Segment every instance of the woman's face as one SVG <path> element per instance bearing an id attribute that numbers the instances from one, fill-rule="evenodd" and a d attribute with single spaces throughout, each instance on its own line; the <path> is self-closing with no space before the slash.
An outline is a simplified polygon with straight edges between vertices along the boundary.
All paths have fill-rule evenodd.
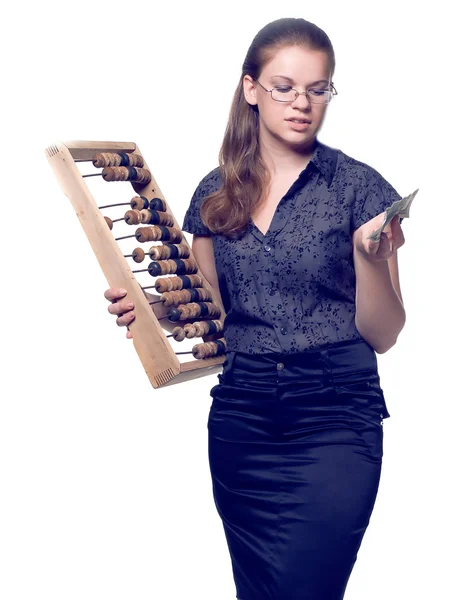
<path id="1" fill-rule="evenodd" d="M 301 95 L 293 102 L 278 102 L 272 99 L 271 94 L 265 91 L 262 86 L 268 90 L 277 87 L 292 87 L 301 92 L 305 92 L 309 89 L 327 89 L 331 79 L 327 53 L 320 51 L 316 51 L 297 46 L 289 46 L 278 50 L 274 57 L 265 65 L 258 79 L 261 86 L 248 75 L 245 76 L 243 82 L 245 98 L 249 104 L 258 106 L 260 125 L 260 142 L 267 144 L 288 147 L 299 150 L 311 146 L 322 125 L 328 104 L 312 103 L 306 95 Z"/>

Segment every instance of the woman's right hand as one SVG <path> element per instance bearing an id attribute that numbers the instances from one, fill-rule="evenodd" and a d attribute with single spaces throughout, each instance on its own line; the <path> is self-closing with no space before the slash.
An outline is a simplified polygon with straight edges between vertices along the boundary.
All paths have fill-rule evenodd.
<path id="1" fill-rule="evenodd" d="M 111 302 L 110 306 L 108 308 L 108 312 L 117 316 L 116 322 L 119 327 L 127 327 L 126 337 L 131 340 L 133 337 L 127 326 L 135 319 L 134 308 L 134 303 L 124 299 L 127 293 L 126 290 L 118 288 L 109 288 L 103 293 L 106 299 Z"/>

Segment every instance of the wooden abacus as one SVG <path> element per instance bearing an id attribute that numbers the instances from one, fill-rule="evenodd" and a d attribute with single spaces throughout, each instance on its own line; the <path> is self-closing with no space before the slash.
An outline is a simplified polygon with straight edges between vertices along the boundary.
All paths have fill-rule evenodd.
<path id="1" fill-rule="evenodd" d="M 45 154 L 65 195 L 69 198 L 102 269 L 110 287 L 124 287 L 127 291 L 126 299 L 134 301 L 136 318 L 130 325 L 134 346 L 152 385 L 156 388 L 181 382 L 221 371 L 226 345 L 222 336 L 224 312 L 220 299 L 207 283 L 195 260 L 191 249 L 136 144 L 131 143 L 81 141 L 58 142 L 47 148 Z M 124 202 L 129 208 L 122 217 L 112 220 L 100 211 L 120 204 L 98 206 L 86 182 L 86 177 L 101 176 L 106 181 L 128 181 L 137 194 Z M 161 242 L 148 250 L 138 247 L 129 254 L 124 254 L 117 242 L 127 238 L 135 238 L 140 243 Z M 175 352 L 167 338 L 173 337 L 176 342 L 202 336 L 202 343 L 195 344 L 191 352 Z M 115 237 L 112 224 L 120 220 L 129 225 L 138 225 L 137 229 L 129 235 Z M 179 321 L 184 324 L 174 328 L 171 336 L 167 336 L 160 323 L 168 306 L 168 319 L 172 322 Z M 157 278 L 154 285 L 141 286 L 134 275 L 142 270 Z M 82 174 L 78 166 L 78 162 L 87 162 L 98 168 L 103 168 L 102 172 Z M 158 301 L 151 306 L 143 290 L 153 286 L 160 294 Z M 147 255 L 153 260 L 146 269 L 133 269 L 128 261 L 140 264 Z M 182 354 L 192 354 L 194 358 L 182 363 L 177 357 Z"/>

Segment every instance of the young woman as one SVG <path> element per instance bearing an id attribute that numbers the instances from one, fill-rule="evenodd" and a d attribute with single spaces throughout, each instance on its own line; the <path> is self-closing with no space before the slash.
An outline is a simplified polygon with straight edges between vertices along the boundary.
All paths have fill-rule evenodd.
<path id="1" fill-rule="evenodd" d="M 398 278 L 397 250 L 405 243 L 399 218 L 395 217 L 377 243 L 367 239 L 383 222 L 384 210 L 401 196 L 375 169 L 317 141 L 330 99 L 337 93 L 332 80 L 336 63 L 330 39 L 320 28 L 302 19 L 280 19 L 262 28 L 247 52 L 220 154 L 220 166 L 200 181 L 185 217 L 183 229 L 193 234 L 193 252 L 207 280 L 221 295 L 226 312 L 225 331 L 227 354 L 223 372 L 211 392 L 213 399 L 208 420 L 210 465 L 215 503 L 224 527 L 239 600 L 342 600 L 378 493 L 383 453 L 382 419 L 389 417 L 377 369 L 376 355 L 393 347 L 406 320 Z M 134 309 L 123 300 L 124 292 L 113 288 L 105 293 L 120 326 L 126 326 L 134 319 Z"/>

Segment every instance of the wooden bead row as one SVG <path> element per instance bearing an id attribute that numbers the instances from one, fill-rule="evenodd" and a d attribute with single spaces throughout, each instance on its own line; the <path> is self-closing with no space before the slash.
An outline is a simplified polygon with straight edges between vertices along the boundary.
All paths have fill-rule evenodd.
<path id="1" fill-rule="evenodd" d="M 138 167 L 143 167 L 144 163 L 142 158 L 140 155 L 132 153 L 99 153 L 94 156 L 92 160 L 94 166 L 98 168 L 107 167 L 129 166 Z"/>
<path id="2" fill-rule="evenodd" d="M 179 275 L 192 274 L 197 272 L 198 268 L 196 261 L 193 259 L 167 259 L 153 262 L 149 264 L 147 269 L 150 275 L 154 277 L 175 273 Z"/>
<path id="3" fill-rule="evenodd" d="M 163 302 L 164 306 L 175 306 L 191 302 L 211 301 L 212 299 L 211 291 L 204 288 L 194 288 L 190 289 L 185 289 L 177 291 L 167 292 L 162 293 L 160 299 Z"/>
<path id="4" fill-rule="evenodd" d="M 151 180 L 151 173 L 147 169 L 135 167 L 105 167 L 102 172 L 102 176 L 105 181 L 130 181 L 142 184 L 148 184 Z"/>
<path id="5" fill-rule="evenodd" d="M 172 331 L 172 337 L 179 342 L 183 341 L 185 338 L 190 339 L 196 337 L 203 337 L 206 335 L 211 335 L 223 331 L 223 322 L 218 320 L 212 320 L 210 321 L 197 321 L 193 323 L 188 323 L 183 327 L 175 327 Z"/>
<path id="6" fill-rule="evenodd" d="M 161 278 L 157 279 L 155 283 L 155 288 L 158 293 L 165 293 L 163 292 L 178 290 L 192 288 L 202 287 L 203 283 L 202 277 L 199 275 L 192 274 L 194 275 L 189 275 L 177 276 Z"/>
<path id="7" fill-rule="evenodd" d="M 177 245 L 173 244 L 165 244 L 157 246 L 152 246 L 149 250 L 149 255 L 152 260 L 158 260 L 170 258 L 188 258 L 190 255 L 189 247 L 185 244 L 181 244 Z"/>
<path id="8" fill-rule="evenodd" d="M 174 224 L 174 218 L 169 214 L 164 212 L 145 209 L 139 210 L 133 209 L 126 211 L 124 218 L 125 222 L 130 225 L 147 224 L 159 224 L 173 226 Z"/>
<path id="9" fill-rule="evenodd" d="M 167 208 L 165 201 L 162 199 L 157 197 L 149 200 L 144 196 L 136 196 L 131 199 L 130 204 L 131 208 L 139 210 L 146 209 L 156 210 L 166 212 Z"/>
<path id="10" fill-rule="evenodd" d="M 200 316 L 217 317 L 222 313 L 219 307 L 209 301 L 212 297 L 210 290 L 201 288 L 202 278 L 197 275 L 197 263 L 192 259 L 186 258 L 190 255 L 188 246 L 184 244 L 175 245 L 175 242 L 181 242 L 183 237 L 182 232 L 175 227 L 173 217 L 167 213 L 165 201 L 158 198 L 148 201 L 144 196 L 135 196 L 130 202 L 131 209 L 124 214 L 124 221 L 130 225 L 148 224 L 154 226 L 138 228 L 135 233 L 136 239 L 142 243 L 150 241 L 169 241 L 174 243 L 160 246 L 154 246 L 148 251 L 153 262 L 147 267 L 150 274 L 156 276 L 179 272 L 181 276 L 158 279 L 155 286 L 165 306 L 177 305 L 168 311 L 168 316 L 171 321 L 185 320 Z M 148 169 L 143 168 L 144 164 L 141 156 L 127 153 L 99 153 L 93 157 L 93 165 L 98 168 L 103 168 L 102 174 L 104 181 L 130 181 L 142 184 L 151 182 L 151 175 Z M 218 320 L 199 321 L 174 329 L 173 336 L 178 342 L 186 338 L 201 337 L 221 332 L 224 324 Z M 195 345 L 192 350 L 194 358 L 203 359 L 220 355 L 226 353 L 226 341 L 222 339 Z M 135 248 L 132 253 L 133 260 L 138 263 L 144 260 L 146 253 L 142 248 Z M 114 223 L 110 218 L 104 217 L 111 231 Z"/>
<path id="11" fill-rule="evenodd" d="M 132 209 L 141 210 L 149 208 L 149 201 L 144 197 L 140 196 L 136 196 L 131 199 L 130 204 L 130 205 Z"/>
<path id="12" fill-rule="evenodd" d="M 185 320 L 194 318 L 207 316 L 212 318 L 215 317 L 219 317 L 221 312 L 218 306 L 210 302 L 191 302 L 193 303 L 181 304 L 176 307 L 169 309 L 168 314 L 169 320 L 173 322 L 180 320 Z"/>
<path id="13" fill-rule="evenodd" d="M 126 255 L 126 257 L 132 256 L 130 257 L 137 263 L 142 263 L 147 254 L 151 259 L 156 260 L 170 258 L 179 258 L 183 257 L 185 258 L 189 257 L 189 248 L 184 244 L 177 245 L 173 244 L 164 244 L 166 245 L 152 246 L 147 253 L 142 248 L 138 247 L 134 249 L 131 255 Z"/>
<path id="14" fill-rule="evenodd" d="M 146 242 L 163 240 L 175 243 L 181 242 L 183 238 L 182 231 L 176 228 L 172 228 L 167 226 L 160 226 L 154 225 L 154 226 L 138 228 L 135 232 L 135 236 L 138 242 L 142 243 Z"/>
<path id="15" fill-rule="evenodd" d="M 221 355 L 225 354 L 226 350 L 226 343 L 224 338 L 219 338 L 221 339 L 210 342 L 204 342 L 193 346 L 192 352 L 193 356 L 197 359 L 203 359 Z"/>

